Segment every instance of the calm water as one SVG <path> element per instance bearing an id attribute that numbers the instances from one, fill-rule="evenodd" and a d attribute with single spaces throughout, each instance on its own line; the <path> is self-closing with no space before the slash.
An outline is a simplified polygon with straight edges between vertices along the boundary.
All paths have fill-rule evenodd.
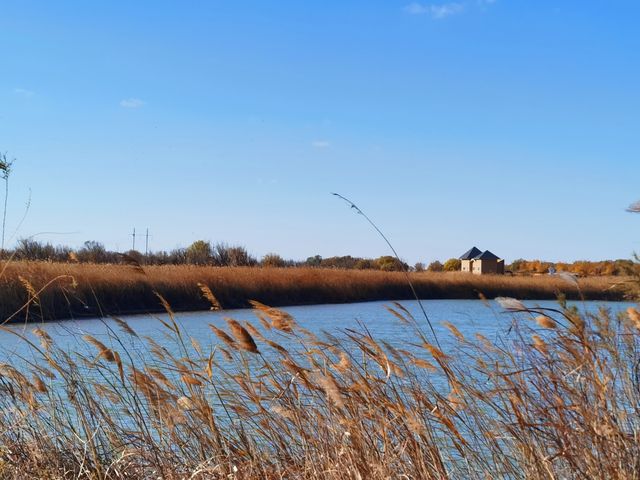
<path id="1" fill-rule="evenodd" d="M 384 308 L 392 302 L 365 302 L 367 303 L 339 304 L 290 307 L 282 309 L 292 314 L 299 324 L 316 333 L 324 331 L 337 334 L 347 328 L 361 329 L 364 325 L 374 337 L 386 340 L 393 344 L 415 341 L 415 335 Z M 480 333 L 491 339 L 506 335 L 512 320 L 512 314 L 504 313 L 495 300 L 484 303 L 478 300 L 428 300 L 422 302 L 444 349 L 452 341 L 450 333 L 441 324 L 445 321 L 451 322 L 465 335 Z M 46 323 L 39 325 L 50 334 L 56 342 L 68 351 L 85 350 L 85 342 L 78 342 L 78 336 L 85 334 L 93 335 L 108 345 L 118 346 L 109 335 L 109 327 L 120 333 L 119 327 L 110 319 L 85 319 L 77 321 L 66 321 Z M 186 335 L 195 339 L 205 348 L 218 343 L 208 324 L 226 327 L 225 317 L 251 321 L 255 326 L 261 327 L 252 309 L 242 309 L 219 312 L 177 313 L 177 319 Z M 137 315 L 124 318 L 140 336 L 149 336 L 171 350 L 176 344 L 166 337 L 167 330 L 152 315 Z M 5 361 L 16 361 L 19 357 L 30 357 L 28 347 L 16 337 L 6 332 L 0 332 L 0 356 Z M 603 306 L 614 312 L 622 311 L 632 304 L 621 302 L 574 302 L 581 310 L 594 311 Z M 423 327 L 424 332 L 429 332 L 428 327 L 416 301 L 399 302 L 413 313 Z M 24 334 L 32 340 L 36 340 L 31 331 L 35 324 L 24 326 L 13 326 L 12 330 Z M 557 307 L 557 303 L 553 301 L 524 302 L 527 306 Z M 129 343 L 135 349 L 143 348 L 139 344 Z M 277 339 L 286 347 L 286 338 Z"/>

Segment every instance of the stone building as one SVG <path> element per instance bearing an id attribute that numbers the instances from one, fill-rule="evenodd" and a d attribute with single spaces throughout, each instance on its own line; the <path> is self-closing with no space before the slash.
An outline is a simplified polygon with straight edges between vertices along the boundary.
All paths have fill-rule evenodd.
<path id="1" fill-rule="evenodd" d="M 461 263 L 461 271 L 464 272 L 476 274 L 504 274 L 504 260 L 500 258 L 488 250 L 482 251 L 474 246 L 460 257 Z"/>

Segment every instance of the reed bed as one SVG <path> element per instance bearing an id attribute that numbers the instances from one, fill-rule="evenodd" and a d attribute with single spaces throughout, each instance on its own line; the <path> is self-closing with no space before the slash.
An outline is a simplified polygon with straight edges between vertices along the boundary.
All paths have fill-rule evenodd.
<path id="1" fill-rule="evenodd" d="M 2 318 L 44 320 L 161 311 L 163 307 L 154 292 L 159 292 L 176 311 L 201 310 L 209 308 L 197 284 L 205 285 L 215 292 L 223 308 L 240 308 L 248 306 L 247 299 L 254 299 L 273 306 L 328 303 L 339 303 L 378 300 L 400 300 L 414 298 L 404 273 L 393 272 L 306 268 L 274 268 L 171 266 L 151 266 L 143 268 L 137 265 L 84 264 L 37 262 L 11 262 L 5 264 L 0 278 L 0 314 Z M 627 292 L 625 279 L 620 277 L 589 277 L 580 279 L 579 286 L 560 277 L 542 276 L 478 276 L 454 272 L 442 273 L 423 272 L 408 274 L 419 297 L 425 299 L 454 299 L 504 296 L 531 299 L 555 299 L 560 292 L 570 299 L 586 298 L 593 300 L 623 300 Z M 38 299 L 26 309 L 28 302 L 35 295 Z"/>
<path id="2" fill-rule="evenodd" d="M 583 314 L 561 302 L 556 309 L 528 309 L 515 299 L 500 299 L 504 308 L 514 312 L 511 328 L 501 338 L 467 337 L 447 323 L 456 346 L 444 352 L 426 332 L 425 319 L 416 319 L 398 303 L 389 305 L 390 317 L 414 331 L 415 341 L 405 345 L 375 338 L 365 328 L 315 335 L 301 327 L 288 313 L 253 301 L 257 321 L 212 325 L 210 338 L 191 339 L 185 334 L 167 301 L 161 298 L 169 316 L 157 324 L 168 334 L 165 344 L 137 336 L 133 325 L 118 319 L 105 323 L 105 336 L 78 339 L 77 353 L 59 345 L 40 327 L 30 335 L 13 334 L 31 346 L 32 356 L 0 365 L 0 478 L 102 479 L 141 478 L 186 479 L 521 479 L 628 479 L 640 477 L 640 379 L 636 368 L 640 359 L 640 312 L 633 308 L 615 317 L 603 308 L 598 314 Z M 215 310 L 221 302 L 205 287 L 200 291 Z"/>

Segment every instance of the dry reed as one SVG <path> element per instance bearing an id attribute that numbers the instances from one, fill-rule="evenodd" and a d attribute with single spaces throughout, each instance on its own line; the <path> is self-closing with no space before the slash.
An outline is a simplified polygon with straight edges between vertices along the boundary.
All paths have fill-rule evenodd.
<path id="1" fill-rule="evenodd" d="M 156 293 L 169 302 L 175 311 L 249 307 L 248 298 L 273 306 L 303 304 L 412 299 L 413 295 L 402 272 L 390 272 L 303 268 L 247 268 L 180 266 L 153 266 L 142 269 L 122 265 L 33 262 L 14 262 L 7 264 L 0 282 L 0 314 L 1 318 L 45 320 L 164 311 L 164 307 Z M 626 297 L 625 280 L 618 277 L 589 277 L 579 280 L 579 286 L 560 277 L 542 276 L 478 276 L 459 273 L 424 273 L 411 273 L 411 279 L 419 297 L 426 299 L 473 298 L 514 297 L 532 299 L 555 299 L 560 292 L 570 299 L 584 298 L 594 300 L 620 300 Z M 270 319 L 285 329 L 288 319 Z M 270 315 L 267 308 L 263 314 Z"/>
<path id="2" fill-rule="evenodd" d="M 414 479 L 561 478 L 623 479 L 640 477 L 640 385 L 636 366 L 640 358 L 639 312 L 632 308 L 613 318 L 605 308 L 596 314 L 583 314 L 561 302 L 557 309 L 528 309 L 518 301 L 503 299 L 503 305 L 516 313 L 510 333 L 492 342 L 479 335 L 472 340 L 448 323 L 455 346 L 444 352 L 429 341 L 410 312 L 398 303 L 388 306 L 393 316 L 414 333 L 414 343 L 394 346 L 365 332 L 346 330 L 340 340 L 331 334 L 317 336 L 301 328 L 287 313 L 254 301 L 255 314 L 264 322 L 261 328 L 227 319 L 228 330 L 214 325 L 209 347 L 204 347 L 206 338 L 190 339 L 175 321 L 157 323 L 174 345 L 141 337 L 122 319 L 105 323 L 105 336 L 78 338 L 78 352 L 68 352 L 41 328 L 34 329 L 38 344 L 14 330 L 8 330 L 30 345 L 33 356 L 26 361 L 0 365 L 0 478 L 118 479 L 125 478 L 207 479 L 368 479 L 409 478 Z"/>

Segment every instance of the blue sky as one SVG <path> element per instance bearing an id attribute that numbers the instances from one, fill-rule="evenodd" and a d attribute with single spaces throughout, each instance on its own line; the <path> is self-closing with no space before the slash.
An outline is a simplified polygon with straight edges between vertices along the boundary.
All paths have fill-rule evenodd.
<path id="1" fill-rule="evenodd" d="M 170 249 L 200 238 L 244 245 L 258 256 L 274 250 L 289 258 L 340 255 L 379 256 L 388 251 L 369 226 L 329 192 L 335 191 L 351 198 L 375 220 L 409 262 L 456 257 L 473 245 L 493 251 L 509 261 L 519 257 L 558 260 L 626 258 L 640 249 L 640 216 L 627 213 L 624 207 L 640 198 L 639 178 L 640 116 L 640 3 L 633 1 L 576 1 L 460 0 L 456 2 L 360 1 L 293 2 L 283 1 L 88 2 L 4 1 L 0 7 L 0 149 L 17 158 L 11 180 L 8 230 L 15 231 L 30 196 L 30 207 L 14 238 L 36 234 L 40 240 L 77 246 L 86 240 L 100 240 L 112 249 L 129 249 L 131 228 L 151 229 L 151 249 Z"/>

